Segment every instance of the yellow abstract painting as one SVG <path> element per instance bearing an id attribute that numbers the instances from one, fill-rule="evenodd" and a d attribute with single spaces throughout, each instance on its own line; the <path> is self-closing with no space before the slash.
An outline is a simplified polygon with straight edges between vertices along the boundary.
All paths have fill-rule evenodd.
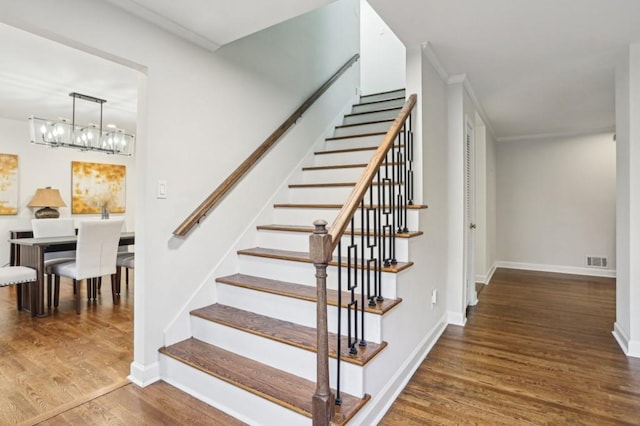
<path id="1" fill-rule="evenodd" d="M 100 163 L 78 162 L 73 161 L 72 166 L 72 214 L 93 214 L 100 213 L 104 207 L 111 213 L 124 213 L 126 200 L 126 166 Z"/>
<path id="2" fill-rule="evenodd" d="M 0 215 L 16 215 L 18 210 L 17 206 L 18 200 L 18 156 L 11 154 L 0 154 Z"/>

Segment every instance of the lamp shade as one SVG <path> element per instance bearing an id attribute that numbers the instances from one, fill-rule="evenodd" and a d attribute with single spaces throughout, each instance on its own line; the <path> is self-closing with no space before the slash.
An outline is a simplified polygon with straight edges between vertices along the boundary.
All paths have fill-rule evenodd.
<path id="1" fill-rule="evenodd" d="M 59 217 L 59 212 L 51 207 L 66 207 L 66 205 L 62 198 L 58 189 L 52 189 L 50 186 L 45 188 L 38 188 L 32 200 L 29 202 L 28 207 L 43 207 L 35 213 L 36 218 L 55 218 Z"/>

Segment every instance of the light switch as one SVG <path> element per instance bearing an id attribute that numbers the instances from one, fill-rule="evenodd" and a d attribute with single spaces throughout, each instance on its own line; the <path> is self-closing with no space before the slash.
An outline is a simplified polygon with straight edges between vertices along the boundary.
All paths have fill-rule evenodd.
<path id="1" fill-rule="evenodd" d="M 160 199 L 166 199 L 167 197 L 167 182 L 163 180 L 159 180 L 161 181 L 158 181 L 157 190 L 157 198 Z"/>

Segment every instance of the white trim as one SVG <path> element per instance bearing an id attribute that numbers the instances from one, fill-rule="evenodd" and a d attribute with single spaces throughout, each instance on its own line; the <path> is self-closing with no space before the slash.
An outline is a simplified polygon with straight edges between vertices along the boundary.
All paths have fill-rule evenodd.
<path id="1" fill-rule="evenodd" d="M 564 132 L 548 133 L 530 134 L 502 137 L 495 138 L 497 142 L 510 142 L 526 140 L 539 140 L 555 138 L 560 138 L 607 133 L 615 133 L 615 127 L 606 127 L 604 128 L 598 128 Z"/>
<path id="2" fill-rule="evenodd" d="M 640 341 L 635 340 L 631 340 L 625 331 L 616 322 L 614 325 L 614 329 L 612 333 L 615 339 L 625 354 L 626 356 L 640 358 Z"/>
<path id="3" fill-rule="evenodd" d="M 450 312 L 447 312 L 447 318 L 448 324 L 461 326 L 465 326 L 467 320 L 465 316 L 461 313 L 455 312 L 448 311 Z"/>
<path id="4" fill-rule="evenodd" d="M 616 278 L 616 271 L 609 269 L 595 269 L 579 267 L 555 265 L 550 265 L 527 263 L 501 261 L 496 262 L 496 267 L 512 269 L 519 269 L 535 271 L 549 272 L 570 274 L 592 276 Z"/>
<path id="5" fill-rule="evenodd" d="M 455 84 L 462 84 L 473 104 L 478 114 L 481 118 L 485 126 L 488 130 L 491 135 L 495 138 L 496 133 L 492 126 L 491 121 L 488 120 L 487 115 L 483 107 L 479 101 L 471 84 L 466 74 L 462 73 L 463 74 L 458 74 L 449 76 L 446 83 L 450 85 Z"/>
<path id="6" fill-rule="evenodd" d="M 487 285 L 489 284 L 495 272 L 496 268 L 496 264 L 494 263 L 487 274 L 485 275 L 476 275 L 476 282 L 479 283 Z"/>
<path id="7" fill-rule="evenodd" d="M 378 424 L 406 386 L 422 363 L 439 339 L 446 328 L 446 315 L 443 315 L 436 325 L 429 332 L 407 359 L 401 368 L 399 368 L 394 376 L 372 401 L 365 405 L 364 409 L 349 423 L 356 425 L 367 425 Z M 374 418 L 368 418 L 373 414 Z"/>
<path id="8" fill-rule="evenodd" d="M 429 61 L 439 75 L 443 82 L 448 82 L 449 75 L 436 54 L 433 50 L 431 43 L 427 42 L 422 44 L 422 48 L 425 56 Z"/>
<path id="9" fill-rule="evenodd" d="M 130 366 L 130 374 L 128 378 L 131 382 L 141 387 L 145 387 L 160 380 L 160 369 L 159 362 L 155 362 L 146 366 L 136 362 L 132 362 Z"/>
<path id="10" fill-rule="evenodd" d="M 221 44 L 207 38 L 200 34 L 186 28 L 172 20 L 153 11 L 131 0 L 106 0 L 110 3 L 146 21 L 156 25 L 178 36 L 203 48 L 209 51 L 214 52 L 220 48 Z"/>

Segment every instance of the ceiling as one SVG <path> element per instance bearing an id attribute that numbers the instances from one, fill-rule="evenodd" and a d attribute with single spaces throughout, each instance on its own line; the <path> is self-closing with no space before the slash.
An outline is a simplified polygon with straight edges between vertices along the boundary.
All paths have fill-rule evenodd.
<path id="1" fill-rule="evenodd" d="M 428 42 L 448 75 L 465 74 L 490 125 L 499 141 L 535 136 L 582 133 L 613 129 L 615 124 L 614 107 L 614 62 L 617 53 L 631 42 L 640 41 L 640 0 L 446 0 L 407 0 L 392 2 L 384 0 L 368 0 L 406 46 Z"/>
<path id="2" fill-rule="evenodd" d="M 113 124 L 129 133 L 136 133 L 137 71 L 63 45 L 4 24 L 0 24 L 0 107 L 0 117 L 24 121 L 30 116 L 49 119 L 67 118 L 71 121 L 73 100 L 68 93 L 76 92 L 107 100 L 103 107 L 103 125 Z M 76 121 L 83 124 L 94 123 L 99 125 L 100 113 L 100 104 L 76 99 Z"/>
<path id="3" fill-rule="evenodd" d="M 465 74 L 489 127 L 499 140 L 511 140 L 528 137 L 608 131 L 614 128 L 614 63 L 616 55 L 631 42 L 640 40 L 640 1 L 636 0 L 404 0 L 400 2 L 368 0 L 406 45 L 428 44 L 449 76 Z M 45 118 L 70 117 L 72 99 L 67 95 L 73 91 L 105 99 L 105 124 L 114 123 L 130 132 L 134 132 L 138 72 L 5 25 L 0 26 L 0 116 L 23 120 L 32 114 Z M 211 50 L 256 31 L 331 2 L 331 0 L 272 0 L 268 2 L 253 0 L 236 1 L 220 0 L 105 0 Z M 82 122 L 97 122 L 97 104 L 78 101 L 77 106 Z"/>

